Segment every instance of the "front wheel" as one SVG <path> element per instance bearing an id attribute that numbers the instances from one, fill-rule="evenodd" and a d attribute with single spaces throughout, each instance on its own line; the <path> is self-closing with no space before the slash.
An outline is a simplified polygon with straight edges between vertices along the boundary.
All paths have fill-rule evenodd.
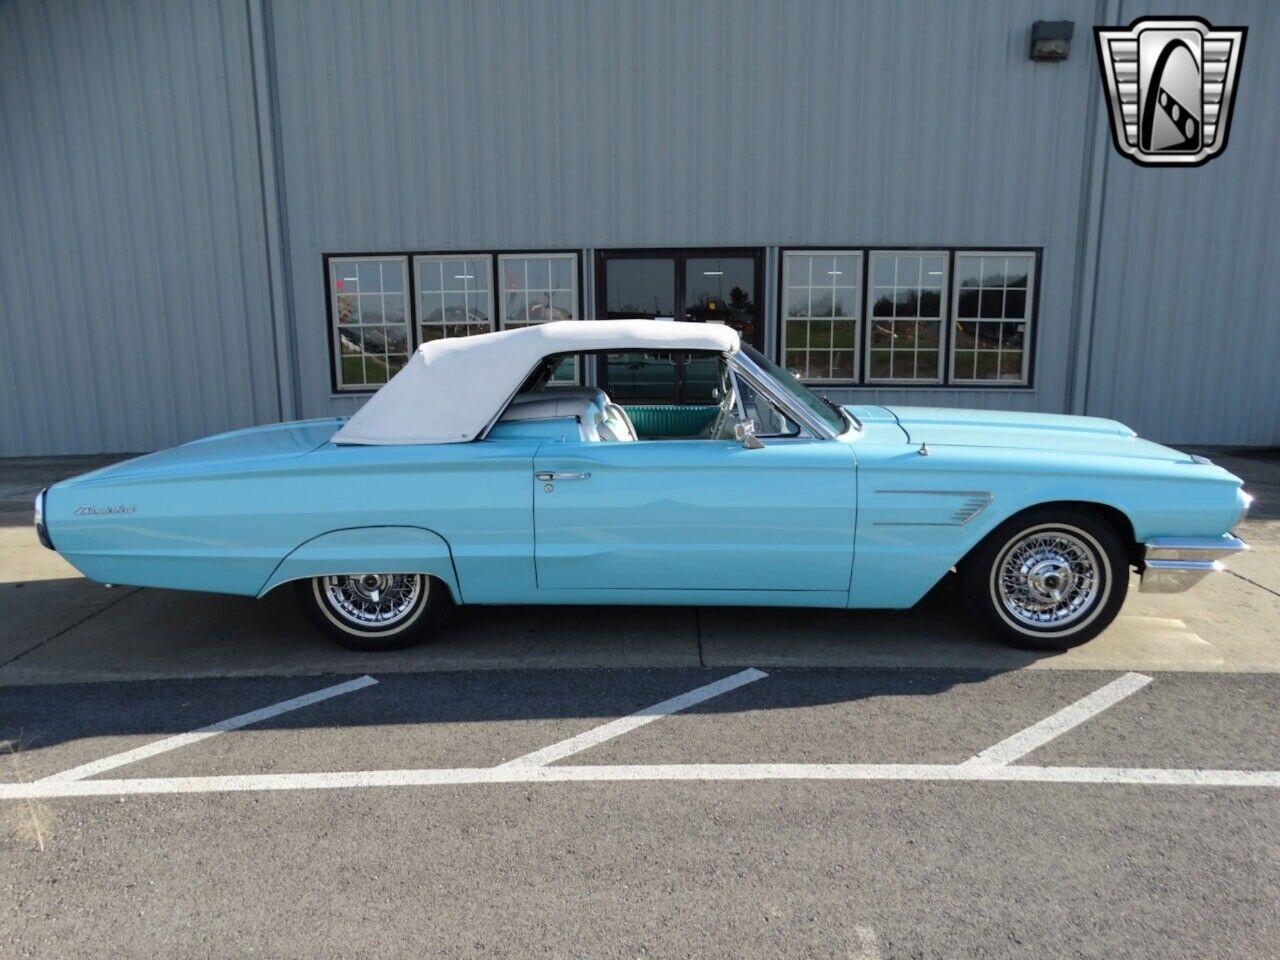
<path id="1" fill-rule="evenodd" d="M 1087 510 L 1064 507 L 1031 510 L 1007 521 L 989 535 L 960 566 L 961 579 L 968 605 L 975 617 L 1010 645 L 1039 650 L 1060 651 L 1080 645 L 1102 632 L 1117 617 L 1128 589 L 1128 559 L 1124 542 L 1112 526 L 1099 516 Z"/>
<path id="2" fill-rule="evenodd" d="M 314 623 L 341 646 L 360 651 L 378 651 L 404 648 L 422 640 L 440 626 L 452 603 L 448 588 L 441 582 L 424 574 L 380 574 L 366 573 L 315 577 L 297 582 L 299 600 Z"/>

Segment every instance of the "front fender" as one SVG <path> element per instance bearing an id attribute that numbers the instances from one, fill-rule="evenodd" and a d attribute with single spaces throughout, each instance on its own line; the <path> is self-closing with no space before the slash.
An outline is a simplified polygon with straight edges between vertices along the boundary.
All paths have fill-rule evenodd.
<path id="1" fill-rule="evenodd" d="M 299 545 L 280 562 L 258 592 L 259 598 L 283 583 L 320 576 L 355 573 L 419 573 L 434 576 L 447 584 L 455 601 L 461 603 L 462 597 L 450 547 L 442 537 L 428 529 L 403 526 L 377 526 L 335 530 L 320 535 Z"/>

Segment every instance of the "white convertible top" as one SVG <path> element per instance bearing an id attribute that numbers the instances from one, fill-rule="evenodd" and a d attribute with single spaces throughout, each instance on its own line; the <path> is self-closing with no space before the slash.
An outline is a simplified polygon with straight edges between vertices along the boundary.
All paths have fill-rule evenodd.
<path id="1" fill-rule="evenodd" d="M 739 348 L 739 334 L 727 325 L 639 320 L 589 321 L 557 321 L 488 334 L 431 341 L 417 348 L 406 366 L 381 388 L 333 435 L 333 443 L 379 445 L 456 443 L 475 439 L 497 415 L 539 361 L 548 355 L 606 350 L 699 351 L 736 352 Z"/>

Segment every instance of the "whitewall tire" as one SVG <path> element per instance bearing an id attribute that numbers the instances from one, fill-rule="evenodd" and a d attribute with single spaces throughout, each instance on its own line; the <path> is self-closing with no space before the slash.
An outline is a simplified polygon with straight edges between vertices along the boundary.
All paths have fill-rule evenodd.
<path id="1" fill-rule="evenodd" d="M 1026 648 L 1053 651 L 1069 649 L 1097 636 L 1114 620 L 1124 602 L 1128 585 L 1128 549 L 1117 531 L 1103 516 L 1083 508 L 1047 507 L 1027 511 L 998 526 L 964 561 L 959 569 L 966 600 L 972 614 L 1007 644 Z"/>
<path id="2" fill-rule="evenodd" d="M 448 588 L 443 582 L 424 574 L 383 574 L 365 573 L 322 576 L 300 581 L 296 584 L 299 599 L 311 620 L 341 646 L 363 651 L 399 649 L 417 643 L 438 628 L 452 603 Z"/>

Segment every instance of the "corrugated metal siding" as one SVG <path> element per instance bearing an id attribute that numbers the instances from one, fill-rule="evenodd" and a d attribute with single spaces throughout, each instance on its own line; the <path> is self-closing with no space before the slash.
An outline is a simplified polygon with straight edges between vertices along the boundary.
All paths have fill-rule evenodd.
<path id="1" fill-rule="evenodd" d="M 1128 21 L 1149 8 L 1129 0 L 696 0 L 367 0 L 229 0 L 197 4 L 16 1 L 0 4 L 0 397 L 0 454 L 144 449 L 280 415 L 276 351 L 296 354 L 298 412 L 310 416 L 354 410 L 359 398 L 331 396 L 323 252 L 548 248 L 584 249 L 587 310 L 592 311 L 591 250 L 627 246 L 766 246 L 768 336 L 775 339 L 778 248 L 791 245 L 1043 247 L 1033 389 L 831 389 L 833 397 L 1061 411 L 1071 403 L 1171 441 L 1278 443 L 1278 213 L 1274 177 L 1280 92 L 1276 6 L 1261 1 L 1214 4 L 1209 17 L 1252 27 L 1228 154 L 1197 170 L 1143 171 L 1105 149 L 1105 204 L 1095 297 L 1080 305 L 1096 319 L 1074 400 L 1069 389 L 1082 269 L 1096 254 L 1080 259 L 1091 118 L 1099 106 L 1091 24 Z M 292 309 L 293 343 L 275 344 L 262 208 L 278 209 L 263 185 L 260 148 L 276 159 L 287 257 L 276 300 Z M 1074 50 L 1065 64 L 1033 64 L 1026 57 L 1031 22 L 1067 18 L 1077 22 Z M 270 29 L 256 35 L 274 72 L 252 61 L 248 13 L 262 3 Z"/>
<path id="2" fill-rule="evenodd" d="M 1277 162 L 1280 79 L 1280 5 L 1258 0 L 1246 3 L 1216 3 L 1207 12 L 1217 24 L 1249 26 L 1227 152 L 1199 169 L 1143 169 L 1113 153 L 1108 160 L 1097 300 L 1088 379 L 1087 412 L 1117 417 L 1146 435 L 1189 443 L 1280 445 L 1280 166 Z M 1147 13 L 1182 14 L 1186 9 L 1175 5 L 1124 3 L 1122 23 Z"/>
<path id="3" fill-rule="evenodd" d="M 861 397 L 1058 410 L 1064 398 L 1085 118 L 1093 60 L 1083 37 L 1067 63 L 1041 66 L 1026 59 L 1030 23 L 1038 18 L 1092 19 L 1094 4 L 1015 0 L 971 3 L 726 0 L 647 2 L 374 2 L 354 6 L 338 0 L 278 0 L 273 4 L 304 411 L 313 414 L 351 410 L 359 400 L 330 396 L 322 252 L 491 248 L 598 248 L 647 245 L 925 244 L 1045 246 L 1036 390 L 855 391 Z"/>
<path id="4" fill-rule="evenodd" d="M 178 6 L 170 3 L 86 3 L 0 3 L 0 322 L 5 330 L 0 358 L 0 455 L 151 449 L 219 430 L 273 419 L 279 412 L 267 294 L 248 34 L 243 0 Z"/>

